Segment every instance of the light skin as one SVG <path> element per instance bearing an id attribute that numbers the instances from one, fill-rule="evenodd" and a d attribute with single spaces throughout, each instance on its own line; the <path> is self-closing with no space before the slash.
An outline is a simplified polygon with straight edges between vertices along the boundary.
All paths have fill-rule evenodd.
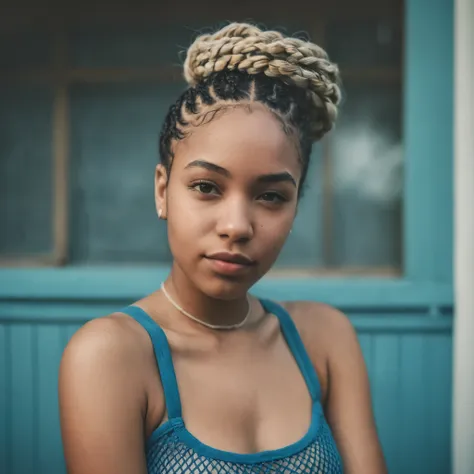
<path id="1" fill-rule="evenodd" d="M 248 108 L 236 107 L 194 130 L 191 135 L 174 145 L 174 157 L 170 175 L 159 165 L 155 177 L 155 204 L 168 224 L 169 242 L 175 260 L 166 285 L 171 295 L 194 316 L 210 323 L 226 325 L 240 322 L 247 311 L 247 290 L 272 267 L 288 235 L 296 214 L 301 165 L 295 140 L 284 132 L 280 122 L 260 104 Z M 252 297 L 250 318 L 244 328 L 234 331 L 212 331 L 186 318 L 169 303 L 159 290 L 134 304 L 143 308 L 165 330 L 172 352 L 187 429 L 205 444 L 227 451 L 246 453 L 277 449 L 303 438 L 310 424 L 311 399 L 303 378 L 284 340 L 275 317 L 265 312 L 258 301 Z M 115 314 L 88 322 L 73 337 L 65 350 L 60 369 L 59 389 L 63 443 L 69 474 L 144 474 L 146 470 L 144 444 L 153 431 L 167 420 L 163 392 L 152 347 L 147 334 L 134 320 L 122 314 Z M 321 304 L 306 302 L 283 303 L 293 318 L 320 380 L 324 410 L 344 462 L 344 472 L 351 474 L 382 474 L 386 471 L 372 413 L 368 378 L 356 335 L 348 319 L 335 309 Z M 230 275 L 209 256 L 222 251 L 244 254 L 253 263 Z"/>

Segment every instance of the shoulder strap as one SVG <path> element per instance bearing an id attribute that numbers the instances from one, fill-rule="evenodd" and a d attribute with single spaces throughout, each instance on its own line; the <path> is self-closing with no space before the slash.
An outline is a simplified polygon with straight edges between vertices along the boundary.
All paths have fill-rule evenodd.
<path id="1" fill-rule="evenodd" d="M 266 311 L 275 315 L 279 320 L 282 331 L 288 345 L 304 377 L 313 401 L 320 401 L 320 384 L 316 372 L 305 348 L 296 326 L 287 311 L 280 305 L 272 301 L 265 299 L 261 299 L 260 302 Z"/>
<path id="2" fill-rule="evenodd" d="M 129 306 L 120 310 L 119 312 L 127 314 L 137 321 L 148 333 L 152 342 L 164 392 L 166 406 L 169 419 L 177 418 L 181 418 L 181 405 L 176 376 L 172 360 L 170 347 L 164 331 L 145 311 L 136 306 Z"/>

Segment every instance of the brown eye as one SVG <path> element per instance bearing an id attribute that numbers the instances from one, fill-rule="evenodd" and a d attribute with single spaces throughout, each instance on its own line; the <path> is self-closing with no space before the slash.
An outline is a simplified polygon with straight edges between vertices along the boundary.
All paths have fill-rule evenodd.
<path id="1" fill-rule="evenodd" d="M 209 182 L 201 181 L 190 186 L 190 190 L 191 189 L 205 195 L 218 194 L 218 192 L 217 187 L 213 184 Z"/>
<path id="2" fill-rule="evenodd" d="M 287 201 L 284 197 L 277 193 L 273 192 L 266 192 L 260 196 L 260 199 L 266 202 L 276 204 Z"/>
<path id="3" fill-rule="evenodd" d="M 202 183 L 197 186 L 200 192 L 204 194 L 209 194 L 212 192 L 213 188 L 213 186 L 207 183 Z"/>

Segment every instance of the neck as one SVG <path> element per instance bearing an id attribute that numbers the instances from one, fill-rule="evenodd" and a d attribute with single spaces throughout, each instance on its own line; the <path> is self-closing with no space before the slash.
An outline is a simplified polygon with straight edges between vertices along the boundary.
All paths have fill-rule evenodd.
<path id="1" fill-rule="evenodd" d="M 228 299 L 206 293 L 204 289 L 198 287 L 184 275 L 184 273 L 174 264 L 172 270 L 164 285 L 168 293 L 179 306 L 199 320 L 208 324 L 223 326 L 230 326 L 241 322 L 247 314 L 249 308 L 247 296 L 246 292 L 236 297 L 233 297 Z M 173 310 L 184 318 L 188 319 L 174 307 Z"/>

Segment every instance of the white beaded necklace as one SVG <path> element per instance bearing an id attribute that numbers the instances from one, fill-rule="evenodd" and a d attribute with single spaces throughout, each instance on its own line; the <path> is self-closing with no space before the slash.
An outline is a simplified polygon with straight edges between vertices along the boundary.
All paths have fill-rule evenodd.
<path id="1" fill-rule="evenodd" d="M 161 288 L 165 296 L 168 300 L 177 310 L 190 319 L 208 328 L 215 330 L 231 330 L 241 328 L 247 321 L 250 315 L 251 311 L 251 306 L 249 296 L 247 295 L 248 310 L 246 315 L 242 321 L 236 324 L 226 326 L 224 325 L 214 325 L 201 320 L 195 317 L 186 311 L 174 301 L 167 291 L 163 282 L 161 285 Z"/>

